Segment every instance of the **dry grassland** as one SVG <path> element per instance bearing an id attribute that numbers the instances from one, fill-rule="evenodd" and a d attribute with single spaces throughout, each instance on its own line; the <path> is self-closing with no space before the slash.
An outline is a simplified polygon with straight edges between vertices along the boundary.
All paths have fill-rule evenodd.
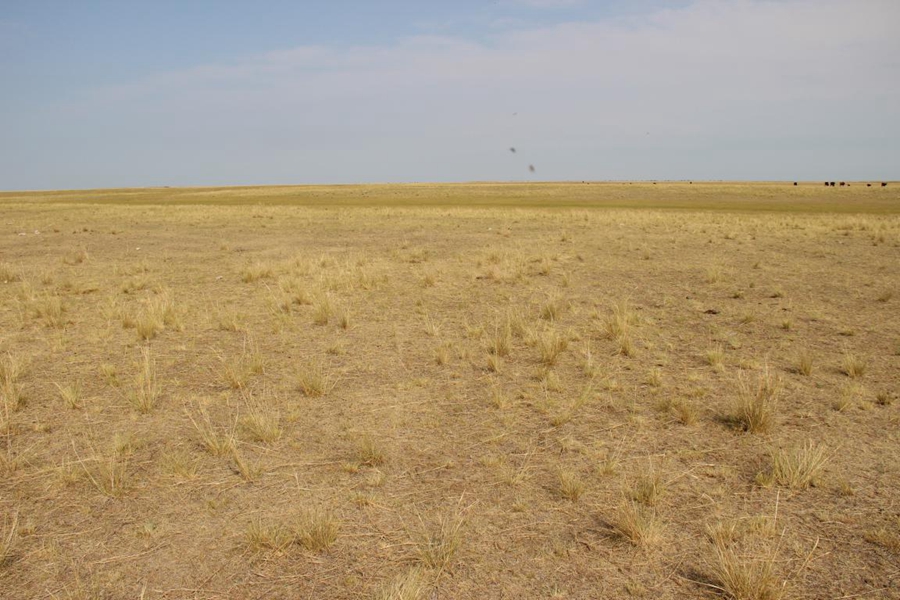
<path id="1" fill-rule="evenodd" d="M 899 598 L 900 590 L 900 186 L 832 190 L 818 184 L 570 184 L 199 189 L 0 194 L 0 598 L 361 598 L 404 600 L 439 598 Z"/>

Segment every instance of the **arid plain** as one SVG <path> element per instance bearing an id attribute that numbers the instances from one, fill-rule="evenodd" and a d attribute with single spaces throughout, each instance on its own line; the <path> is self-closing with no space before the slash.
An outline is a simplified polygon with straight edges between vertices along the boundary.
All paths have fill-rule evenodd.
<path id="1" fill-rule="evenodd" d="M 739 600 L 900 598 L 900 184 L 827 188 L 820 183 L 721 184 L 684 182 L 216 188 L 0 193 L 0 597 L 69 599 L 368 598 L 383 600 L 506 598 L 735 598 Z"/>

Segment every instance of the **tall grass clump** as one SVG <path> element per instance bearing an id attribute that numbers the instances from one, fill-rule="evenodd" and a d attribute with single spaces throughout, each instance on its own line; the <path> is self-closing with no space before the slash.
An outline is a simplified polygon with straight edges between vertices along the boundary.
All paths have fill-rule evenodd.
<path id="1" fill-rule="evenodd" d="M 19 410 L 24 404 L 24 396 L 22 392 L 19 380 L 24 371 L 22 364 L 10 352 L 0 356 L 0 404 L 2 404 L 3 411 L 7 414 Z"/>
<path id="2" fill-rule="evenodd" d="M 845 354 L 842 365 L 842 372 L 851 378 L 861 378 L 867 370 L 867 361 L 862 357 L 850 352 Z"/>
<path id="3" fill-rule="evenodd" d="M 568 348 L 568 339 L 557 331 L 552 329 L 546 329 L 538 338 L 538 349 L 540 353 L 541 362 L 547 366 L 552 366 L 556 364 L 560 355 Z"/>
<path id="4" fill-rule="evenodd" d="M 135 376 L 134 383 L 130 396 L 131 403 L 140 413 L 145 414 L 151 412 L 158 402 L 161 392 L 161 388 L 157 376 L 156 367 L 149 348 L 141 348 L 142 357 L 138 365 L 138 371 Z"/>
<path id="5" fill-rule="evenodd" d="M 719 586 L 731 600 L 779 600 L 785 596 L 785 582 L 780 580 L 775 570 L 774 554 L 771 558 L 748 558 L 739 554 L 732 548 L 715 545 L 715 560 L 713 564 L 713 575 Z"/>
<path id="6" fill-rule="evenodd" d="M 742 377 L 738 379 L 738 396 L 728 420 L 737 428 L 752 433 L 767 433 L 773 430 L 777 421 L 778 402 L 781 389 L 781 381 L 766 369 L 758 377 L 755 385 L 747 384 Z"/>
<path id="7" fill-rule="evenodd" d="M 325 395 L 332 390 L 336 382 L 330 374 L 326 372 L 325 368 L 320 361 L 312 361 L 300 367 L 297 378 L 298 387 L 305 396 L 312 397 L 320 397 Z"/>
<path id="8" fill-rule="evenodd" d="M 407 571 L 396 576 L 390 581 L 380 587 L 375 594 L 375 600 L 421 600 L 428 588 L 427 584 L 420 567 L 415 567 Z"/>
<path id="9" fill-rule="evenodd" d="M 340 522 L 336 516 L 329 511 L 318 509 L 311 509 L 301 513 L 294 523 L 293 532 L 297 543 L 307 550 L 313 552 L 321 552 L 332 546 L 337 539 L 340 527 Z"/>
<path id="10" fill-rule="evenodd" d="M 657 515 L 656 510 L 641 503 L 626 499 L 621 505 L 614 516 L 612 524 L 617 534 L 634 545 L 643 548 L 654 546 L 660 541 L 662 532 L 662 525 Z"/>
<path id="11" fill-rule="evenodd" d="M 815 484 L 817 477 L 828 462 L 827 449 L 823 446 L 818 446 L 810 440 L 800 446 L 785 450 L 776 450 L 772 452 L 772 476 L 776 483 L 795 489 L 804 489 Z"/>
<path id="12" fill-rule="evenodd" d="M 445 569 L 452 561 L 458 551 L 462 541 L 462 530 L 464 523 L 464 517 L 458 513 L 442 515 L 434 526 L 426 528 L 423 523 L 423 531 L 417 543 L 419 554 L 419 559 L 425 567 L 440 570 Z"/>

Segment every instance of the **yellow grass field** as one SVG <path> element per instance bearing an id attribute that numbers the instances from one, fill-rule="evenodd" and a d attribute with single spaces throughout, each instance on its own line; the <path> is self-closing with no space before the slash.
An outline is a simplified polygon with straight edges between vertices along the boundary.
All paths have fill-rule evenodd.
<path id="1" fill-rule="evenodd" d="M 738 600 L 900 598 L 900 184 L 827 188 L 820 183 L 631 183 L 624 182 L 147 189 L 0 193 L 0 599 L 229 599 L 734 598 Z"/>

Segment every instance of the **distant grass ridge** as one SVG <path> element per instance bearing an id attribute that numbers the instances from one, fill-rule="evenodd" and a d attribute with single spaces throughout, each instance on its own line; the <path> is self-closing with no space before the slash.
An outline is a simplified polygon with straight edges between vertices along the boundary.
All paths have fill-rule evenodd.
<path id="1" fill-rule="evenodd" d="M 573 209 L 630 208 L 753 212 L 779 212 L 900 214 L 900 184 L 870 188 L 860 185 L 837 189 L 826 188 L 818 182 L 803 183 L 795 187 L 789 182 L 483 182 L 439 184 L 422 183 L 394 184 L 272 186 L 219 187 L 167 187 L 48 191 L 0 192 L 0 205 L 22 203 L 124 205 L 249 205 L 339 207 L 361 206 L 374 207 L 508 207 Z"/>

